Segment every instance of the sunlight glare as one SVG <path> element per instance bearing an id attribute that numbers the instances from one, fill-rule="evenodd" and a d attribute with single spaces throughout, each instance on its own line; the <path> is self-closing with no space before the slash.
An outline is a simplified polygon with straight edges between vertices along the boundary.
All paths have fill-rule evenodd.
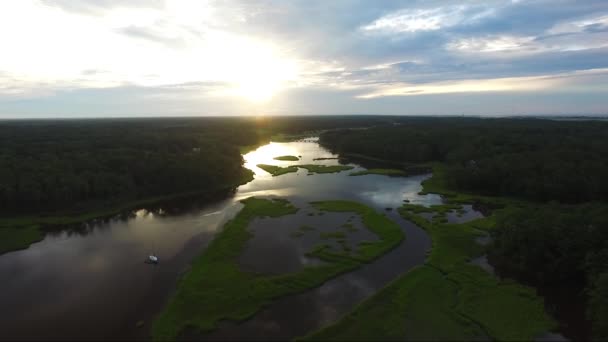
<path id="1" fill-rule="evenodd" d="M 287 144 L 271 142 L 269 144 L 262 146 L 255 150 L 244 155 L 245 162 L 244 166 L 249 169 L 254 171 L 257 175 L 272 176 L 266 172 L 260 169 L 255 165 L 259 164 L 267 164 L 284 166 L 293 164 L 294 163 L 274 160 L 275 157 L 286 155 L 297 155 L 298 153 L 297 149 L 291 147 Z"/>

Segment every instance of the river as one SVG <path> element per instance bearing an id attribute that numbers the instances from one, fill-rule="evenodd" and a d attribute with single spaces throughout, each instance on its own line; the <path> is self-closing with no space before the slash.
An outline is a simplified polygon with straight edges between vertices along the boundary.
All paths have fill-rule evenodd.
<path id="1" fill-rule="evenodd" d="M 328 281 L 323 286 L 298 295 L 280 299 L 243 324 L 225 323 L 213 334 L 204 338 L 284 339 L 300 335 L 335 320 L 398 275 L 423 262 L 431 241 L 426 233 L 386 208 L 398 208 L 404 200 L 425 205 L 442 203 L 438 195 L 419 195 L 421 183 L 428 175 L 405 177 L 390 177 L 378 175 L 350 177 L 348 172 L 308 175 L 306 170 L 275 177 L 256 167 L 259 163 L 286 165 L 297 163 L 335 165 L 337 160 L 312 160 L 316 158 L 333 158 L 337 156 L 322 148 L 314 137 L 296 142 L 267 144 L 245 155 L 245 166 L 255 172 L 255 179 L 214 202 L 173 213 L 162 208 L 151 210 L 141 209 L 103 221 L 91 222 L 78 229 L 68 229 L 47 234 L 44 240 L 23 250 L 0 255 L 0 277 L 2 284 L 0 295 L 0 329 L 3 339 L 110 340 L 147 339 L 150 324 L 166 302 L 180 275 L 187 270 L 192 259 L 203 251 L 223 224 L 235 215 L 242 206 L 238 200 L 252 196 L 280 196 L 305 209 L 282 222 L 287 225 L 308 219 L 312 225 L 330 222 L 330 216 L 305 216 L 308 201 L 329 199 L 347 199 L 361 202 L 386 213 L 403 227 L 407 238 L 399 247 L 360 269 Z M 243 254 L 242 266 L 274 272 L 293 271 L 310 261 L 298 254 L 297 244 L 307 242 L 273 233 L 274 227 L 258 222 L 250 227 L 256 234 Z M 272 158 L 283 155 L 303 156 L 299 162 L 276 161 Z M 161 258 L 160 265 L 144 264 L 145 257 L 153 252 Z M 355 171 L 364 170 L 360 165 L 352 164 Z"/>

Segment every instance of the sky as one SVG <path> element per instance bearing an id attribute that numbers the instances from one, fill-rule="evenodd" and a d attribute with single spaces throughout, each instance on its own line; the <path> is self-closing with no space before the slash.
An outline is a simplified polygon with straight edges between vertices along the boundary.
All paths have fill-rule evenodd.
<path id="1" fill-rule="evenodd" d="M 407 1 L 365 0 L 8 0 L 0 2 L 0 118 L 245 115 L 371 114 L 408 115 L 608 115 L 608 0 Z"/>

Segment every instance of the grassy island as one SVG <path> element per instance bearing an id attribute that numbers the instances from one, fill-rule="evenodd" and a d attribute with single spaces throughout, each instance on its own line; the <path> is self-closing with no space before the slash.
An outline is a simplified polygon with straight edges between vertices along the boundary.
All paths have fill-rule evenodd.
<path id="1" fill-rule="evenodd" d="M 281 156 L 273 158 L 274 160 L 285 161 L 297 161 L 300 159 L 297 156 L 287 155 L 283 156 Z"/>
<path id="2" fill-rule="evenodd" d="M 399 244 L 404 237 L 401 228 L 385 216 L 368 207 L 358 203 L 346 201 L 335 201 L 313 202 L 313 206 L 322 211 L 352 212 L 360 215 L 365 226 L 379 237 L 379 241 L 363 243 L 355 250 L 345 249 L 341 252 L 330 251 L 326 245 L 315 246 L 307 255 L 326 261 L 322 266 L 309 266 L 297 272 L 278 275 L 267 275 L 244 271 L 238 266 L 238 258 L 252 234 L 246 227 L 257 217 L 277 217 L 295 213 L 298 209 L 285 200 L 248 198 L 242 201 L 244 206 L 234 219 L 228 221 L 206 250 L 194 260 L 191 270 L 180 281 L 175 293 L 164 310 L 154 323 L 152 332 L 154 340 L 176 340 L 186 327 L 202 333 L 215 329 L 220 320 L 242 321 L 250 317 L 274 299 L 287 295 L 301 292 L 320 285 L 327 280 L 342 273 L 350 271 L 378 257 Z"/>
<path id="3" fill-rule="evenodd" d="M 354 168 L 353 166 L 339 165 L 325 165 L 309 164 L 306 164 L 302 165 L 298 165 L 298 167 L 306 169 L 310 173 L 336 173 L 353 169 Z"/>
<path id="4" fill-rule="evenodd" d="M 278 176 L 289 173 L 296 172 L 298 170 L 297 166 L 293 166 L 283 167 L 273 165 L 263 164 L 257 164 L 256 166 L 273 175 L 274 176 Z"/>
<path id="5" fill-rule="evenodd" d="M 279 176 L 288 173 L 297 172 L 298 168 L 303 168 L 307 170 L 310 174 L 319 173 L 336 173 L 352 169 L 352 166 L 336 165 L 318 165 L 314 164 L 292 165 L 286 167 L 282 167 L 274 165 L 263 164 L 259 164 L 256 166 L 275 176 Z"/>
<path id="6" fill-rule="evenodd" d="M 460 224 L 447 224 L 446 213 L 462 208 L 457 203 L 427 207 L 405 204 L 399 210 L 401 215 L 424 229 L 431 235 L 433 246 L 426 263 L 401 276 L 335 323 L 305 337 L 306 340 L 469 340 L 480 339 L 503 340 L 530 340 L 556 327 L 555 323 L 545 312 L 542 298 L 538 297 L 533 289 L 510 280 L 501 280 L 469 262 L 484 253 L 484 247 L 474 242 L 477 237 L 484 236 L 494 228 L 496 216 L 501 213 L 498 209 L 492 216 Z M 429 213 L 434 214 L 430 221 L 418 214 Z"/>

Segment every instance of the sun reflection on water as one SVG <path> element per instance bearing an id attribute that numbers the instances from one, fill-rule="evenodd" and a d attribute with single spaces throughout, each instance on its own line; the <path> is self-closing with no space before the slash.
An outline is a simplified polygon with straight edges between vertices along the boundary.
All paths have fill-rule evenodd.
<path id="1" fill-rule="evenodd" d="M 275 157 L 287 155 L 298 155 L 298 149 L 288 144 L 272 142 L 261 147 L 254 151 L 248 153 L 243 156 L 245 160 L 245 167 L 253 171 L 258 175 L 269 175 L 268 173 L 260 169 L 255 165 L 262 164 L 285 165 L 290 163 L 289 162 L 274 160 Z"/>

